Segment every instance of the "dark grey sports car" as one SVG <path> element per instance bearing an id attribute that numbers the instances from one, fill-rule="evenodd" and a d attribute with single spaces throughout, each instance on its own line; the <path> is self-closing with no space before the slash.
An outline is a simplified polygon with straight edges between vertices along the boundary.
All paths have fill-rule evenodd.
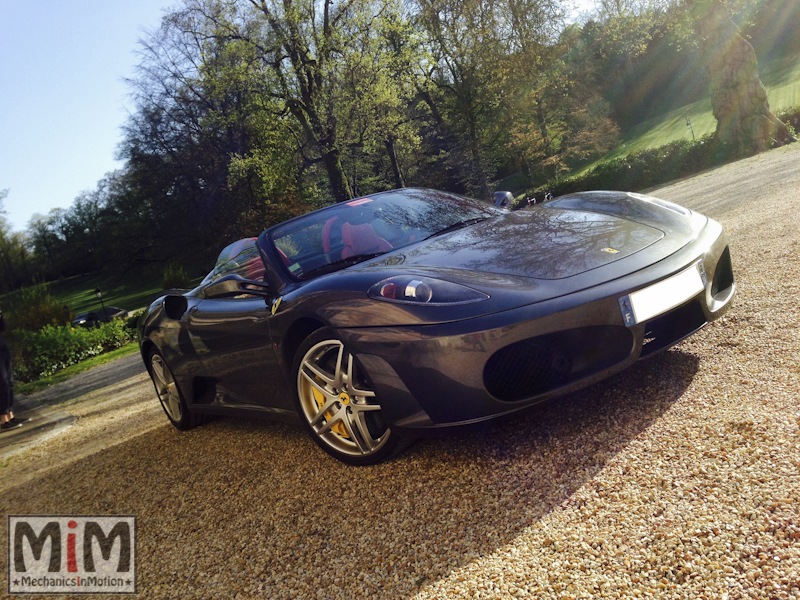
<path id="1" fill-rule="evenodd" d="M 420 189 L 401 189 L 345 202 L 303 215 L 228 246 L 201 285 L 188 293 L 164 295 L 151 304 L 139 323 L 141 351 L 168 419 L 179 429 L 191 428 L 215 414 L 268 416 L 300 421 L 315 441 L 330 454 L 352 464 L 371 464 L 387 458 L 419 433 L 491 419 L 597 382 L 684 339 L 724 312 L 736 292 L 729 249 L 721 224 L 688 209 L 652 197 L 620 192 L 591 192 L 565 196 L 515 212 L 449 193 Z"/>

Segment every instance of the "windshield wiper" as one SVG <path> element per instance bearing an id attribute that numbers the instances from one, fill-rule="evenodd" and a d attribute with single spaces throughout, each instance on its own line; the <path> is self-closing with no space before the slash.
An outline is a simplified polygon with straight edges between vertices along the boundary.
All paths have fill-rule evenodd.
<path id="1" fill-rule="evenodd" d="M 328 273 L 363 261 L 371 259 L 386 253 L 385 251 L 365 254 L 359 254 L 340 259 L 313 269 L 303 274 L 303 279 L 308 279 L 310 275 Z"/>
<path id="2" fill-rule="evenodd" d="M 454 223 L 430 235 L 424 239 L 429 239 L 452 231 L 473 225 L 486 220 L 490 217 L 477 217 L 475 218 L 468 219 Z"/>

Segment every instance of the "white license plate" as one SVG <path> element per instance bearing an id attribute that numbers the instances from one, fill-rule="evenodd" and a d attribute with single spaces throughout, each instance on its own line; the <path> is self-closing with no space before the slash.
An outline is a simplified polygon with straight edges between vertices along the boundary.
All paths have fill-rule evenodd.
<path id="1" fill-rule="evenodd" d="M 640 290 L 620 299 L 620 305 L 627 327 L 645 321 L 666 312 L 692 298 L 705 288 L 705 273 L 701 263 L 697 263 L 683 271 L 649 287 Z"/>

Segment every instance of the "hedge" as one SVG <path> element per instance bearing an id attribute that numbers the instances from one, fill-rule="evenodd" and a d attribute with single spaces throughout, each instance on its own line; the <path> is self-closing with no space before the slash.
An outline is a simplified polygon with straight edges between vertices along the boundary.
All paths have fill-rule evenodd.
<path id="1" fill-rule="evenodd" d="M 104 352 L 116 349 L 135 339 L 136 335 L 135 323 L 137 316 L 125 320 L 115 319 L 96 328 L 87 329 L 68 326 L 47 326 L 37 332 L 21 330 L 7 332 L 5 336 L 11 352 L 13 373 L 16 381 L 23 382 L 34 381 Z"/>

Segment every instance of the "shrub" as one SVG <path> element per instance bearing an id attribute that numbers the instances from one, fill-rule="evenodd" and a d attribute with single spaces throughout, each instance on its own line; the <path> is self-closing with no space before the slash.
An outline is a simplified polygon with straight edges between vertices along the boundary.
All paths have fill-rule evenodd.
<path id="1" fill-rule="evenodd" d="M 776 116 L 785 124 L 789 127 L 793 135 L 797 136 L 800 132 L 800 107 L 792 107 L 794 108 L 785 109 L 776 113 Z"/>
<path id="2" fill-rule="evenodd" d="M 50 325 L 56 326 L 71 323 L 71 314 L 68 307 L 64 307 L 51 296 L 48 284 L 40 284 L 30 287 L 22 288 L 6 314 L 9 327 L 17 330 L 38 331 L 44 327 Z"/>
<path id="3" fill-rule="evenodd" d="M 730 157 L 725 148 L 713 143 L 712 136 L 708 135 L 694 142 L 683 140 L 674 142 L 655 149 L 648 149 L 602 163 L 580 176 L 552 181 L 536 191 L 549 191 L 555 196 L 582 191 L 603 189 L 612 190 L 638 190 L 694 174 L 702 170 L 723 162 Z"/>
<path id="4" fill-rule="evenodd" d="M 169 263 L 164 270 L 162 277 L 162 289 L 185 288 L 190 287 L 191 280 L 183 267 L 174 263 Z"/>
<path id="5" fill-rule="evenodd" d="M 88 329 L 49 325 L 37 332 L 22 330 L 8 332 L 7 339 L 11 354 L 15 380 L 22 382 L 29 382 L 52 374 L 62 369 L 107 351 L 119 348 L 135 338 L 135 330 L 129 328 L 126 320 L 115 319 L 96 328 Z"/>
<path id="6" fill-rule="evenodd" d="M 137 332 L 137 327 L 138 321 L 143 313 L 144 313 L 144 309 L 131 313 L 126 317 L 125 322 L 125 327 L 132 332 L 132 335 L 135 336 Z"/>

